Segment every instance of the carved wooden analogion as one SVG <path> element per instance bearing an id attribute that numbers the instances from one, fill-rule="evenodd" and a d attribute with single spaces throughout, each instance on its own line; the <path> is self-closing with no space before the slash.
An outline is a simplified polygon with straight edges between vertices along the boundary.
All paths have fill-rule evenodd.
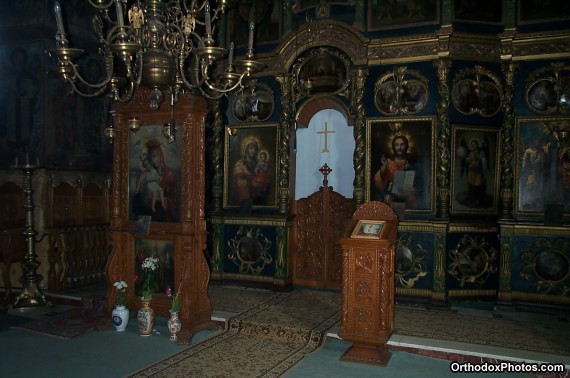
<path id="1" fill-rule="evenodd" d="M 394 267 L 397 227 L 397 220 L 395 215 L 388 205 L 376 201 L 363 204 L 354 214 L 354 226 L 360 220 L 384 221 L 382 232 L 379 239 L 357 238 L 352 237 L 341 239 L 343 255 L 342 312 L 339 336 L 343 339 L 354 343 L 340 359 L 347 361 L 385 366 L 388 362 L 391 355 L 385 345 L 392 334 L 394 329 Z"/>

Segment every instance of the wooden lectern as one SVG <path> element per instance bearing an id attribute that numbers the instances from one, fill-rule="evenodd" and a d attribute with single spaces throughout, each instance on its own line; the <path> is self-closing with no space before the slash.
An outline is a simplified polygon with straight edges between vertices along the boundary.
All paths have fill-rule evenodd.
<path id="1" fill-rule="evenodd" d="M 344 361 L 386 366 L 391 356 L 386 344 L 394 329 L 394 266 L 397 230 L 397 217 L 389 206 L 381 202 L 372 201 L 364 204 L 354 213 L 350 236 L 340 240 L 342 251 L 343 276 L 342 289 L 342 315 L 339 335 L 342 339 L 354 343 L 340 359 Z"/>

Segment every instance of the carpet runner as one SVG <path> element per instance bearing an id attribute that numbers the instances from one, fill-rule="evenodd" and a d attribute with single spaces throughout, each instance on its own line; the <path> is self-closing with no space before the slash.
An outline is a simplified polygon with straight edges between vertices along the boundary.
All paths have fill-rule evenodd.
<path id="1" fill-rule="evenodd" d="M 222 333 L 188 348 L 170 357 L 134 373 L 131 377 L 171 377 L 175 376 L 198 377 L 220 377 L 220 371 L 224 371 L 223 377 L 278 377 L 300 361 L 306 355 L 321 347 L 329 329 L 338 323 L 340 315 L 340 296 L 335 293 L 308 291 L 294 291 L 296 292 L 273 294 L 267 299 L 234 317 L 228 321 L 226 330 Z M 239 297 L 235 297 L 233 301 L 239 301 Z"/>

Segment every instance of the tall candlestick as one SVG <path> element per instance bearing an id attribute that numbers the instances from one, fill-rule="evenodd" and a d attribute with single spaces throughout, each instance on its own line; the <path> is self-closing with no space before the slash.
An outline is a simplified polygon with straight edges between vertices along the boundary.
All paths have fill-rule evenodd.
<path id="1" fill-rule="evenodd" d="M 248 48 L 249 50 L 253 49 L 254 28 L 255 26 L 253 21 L 251 21 L 249 25 L 249 35 Z"/>
<path id="2" fill-rule="evenodd" d="M 211 31 L 211 25 L 210 10 L 210 6 L 208 1 L 205 5 L 205 21 L 206 35 L 209 36 L 212 34 Z"/>
<path id="3" fill-rule="evenodd" d="M 117 22 L 119 27 L 124 27 L 124 20 L 121 2 L 121 0 L 115 0 L 115 3 L 117 15 Z"/>
<path id="4" fill-rule="evenodd" d="M 62 35 L 65 34 L 61 10 L 61 6 L 57 0 L 54 5 L 54 13 L 55 13 L 58 30 L 58 33 Z"/>
<path id="5" fill-rule="evenodd" d="M 230 67 L 233 63 L 234 45 L 233 41 L 232 43 L 231 41 L 230 45 L 228 61 L 228 64 Z"/>

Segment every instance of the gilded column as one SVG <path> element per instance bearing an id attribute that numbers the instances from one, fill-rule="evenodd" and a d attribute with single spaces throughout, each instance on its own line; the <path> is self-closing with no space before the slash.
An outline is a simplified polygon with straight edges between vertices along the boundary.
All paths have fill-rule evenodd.
<path id="1" fill-rule="evenodd" d="M 213 146 L 214 150 L 212 156 L 213 160 L 212 162 L 213 166 L 212 189 L 212 212 L 218 212 L 222 210 L 223 202 L 223 141 L 223 133 L 222 118 L 219 100 L 211 99 L 213 100 L 208 100 L 210 111 L 213 116 L 213 121 L 211 125 L 213 132 L 214 141 Z"/>
<path id="2" fill-rule="evenodd" d="M 366 147 L 365 134 L 365 126 L 366 118 L 364 102 L 364 88 L 366 80 L 369 71 L 359 66 L 352 73 L 353 88 L 351 102 L 351 106 L 355 115 L 355 122 L 353 132 L 355 143 L 355 149 L 353 157 L 353 161 L 355 172 L 353 199 L 356 209 L 364 203 L 365 177 L 365 152 Z"/>
<path id="3" fill-rule="evenodd" d="M 437 169 L 436 167 L 437 189 L 437 216 L 440 218 L 449 218 L 450 203 L 450 169 L 451 165 L 450 152 L 450 125 L 448 115 L 448 110 L 450 101 L 448 79 L 448 75 L 451 63 L 448 59 L 438 59 L 433 63 L 437 69 L 438 79 L 438 92 L 440 101 L 437 107 L 438 116 L 436 145 L 438 153 L 436 157 Z"/>
<path id="4" fill-rule="evenodd" d="M 289 158 L 290 136 L 290 124 L 292 117 L 292 107 L 291 76 L 287 75 L 280 75 L 275 77 L 281 86 L 281 97 L 282 111 L 280 119 L 279 152 L 279 164 L 278 185 L 279 189 L 278 194 L 278 211 L 282 214 L 287 214 L 288 210 L 289 192 Z"/>
<path id="5" fill-rule="evenodd" d="M 501 192 L 500 217 L 504 219 L 512 219 L 513 199 L 513 174 L 512 163 L 514 156 L 514 133 L 515 115 L 513 102 L 515 87 L 515 78 L 518 65 L 512 62 L 507 62 L 502 65 L 503 75 L 505 79 L 503 105 L 503 110 L 504 118 L 500 136 L 501 140 L 500 183 Z"/>

